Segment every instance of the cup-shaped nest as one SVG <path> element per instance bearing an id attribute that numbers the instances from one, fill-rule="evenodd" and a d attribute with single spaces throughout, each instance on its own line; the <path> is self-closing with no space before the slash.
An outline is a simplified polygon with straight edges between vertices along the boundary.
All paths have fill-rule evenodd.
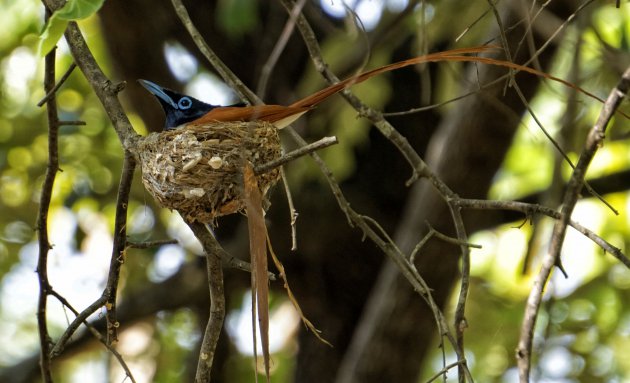
<path id="1" fill-rule="evenodd" d="M 140 141 L 138 155 L 141 165 L 143 182 L 146 188 L 163 207 L 177 210 L 185 219 L 205 223 L 213 223 L 216 217 L 242 211 L 245 206 L 243 199 L 243 172 L 245 161 L 251 162 L 254 167 L 267 163 L 282 156 L 279 136 L 276 128 L 268 122 L 254 121 L 252 122 L 220 122 L 186 126 L 158 133 L 152 133 Z M 256 176 L 261 193 L 265 196 L 267 192 L 279 179 L 279 168 Z"/>

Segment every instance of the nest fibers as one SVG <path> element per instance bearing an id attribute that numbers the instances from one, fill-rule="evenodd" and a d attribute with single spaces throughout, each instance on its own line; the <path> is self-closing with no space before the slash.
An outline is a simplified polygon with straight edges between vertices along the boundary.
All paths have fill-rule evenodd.
<path id="1" fill-rule="evenodd" d="M 245 206 L 243 199 L 243 170 L 245 161 L 251 162 L 254 167 L 267 163 L 281 156 L 281 147 L 277 129 L 268 122 L 254 121 L 252 122 L 220 122 L 186 126 L 158 133 L 152 133 L 140 141 L 138 154 L 141 164 L 143 182 L 146 188 L 163 207 L 177 210 L 185 219 L 205 223 L 212 223 L 216 217 L 233 213 L 243 210 Z M 279 168 L 256 176 L 263 198 L 267 192 L 279 179 Z"/>

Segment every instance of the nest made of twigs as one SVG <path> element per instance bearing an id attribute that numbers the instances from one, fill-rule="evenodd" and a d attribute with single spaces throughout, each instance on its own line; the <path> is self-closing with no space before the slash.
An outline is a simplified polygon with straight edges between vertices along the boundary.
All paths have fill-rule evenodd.
<path id="1" fill-rule="evenodd" d="M 281 156 L 280 139 L 276 128 L 268 122 L 254 121 L 252 122 L 219 122 L 185 126 L 172 130 L 151 134 L 141 140 L 138 147 L 138 155 L 141 165 L 143 182 L 146 188 L 163 207 L 177 210 L 185 219 L 205 223 L 213 223 L 216 217 L 238 212 L 244 209 L 243 193 L 243 172 L 245 161 L 251 162 L 254 167 L 267 163 Z M 256 176 L 259 188 L 264 196 L 280 177 L 278 168 Z"/>

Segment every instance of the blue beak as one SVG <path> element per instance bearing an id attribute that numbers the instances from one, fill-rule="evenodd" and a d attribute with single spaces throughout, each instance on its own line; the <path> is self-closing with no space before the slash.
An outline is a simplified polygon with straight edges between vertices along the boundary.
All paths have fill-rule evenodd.
<path id="1" fill-rule="evenodd" d="M 164 88 L 152 82 L 143 79 L 139 79 L 138 82 L 146 89 L 151 93 L 169 105 L 176 109 L 178 109 L 177 103 L 167 94 L 164 92 Z"/>

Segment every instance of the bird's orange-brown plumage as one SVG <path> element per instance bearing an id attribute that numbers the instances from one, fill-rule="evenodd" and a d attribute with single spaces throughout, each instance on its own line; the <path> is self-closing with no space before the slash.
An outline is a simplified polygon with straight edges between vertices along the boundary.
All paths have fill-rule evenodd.
<path id="1" fill-rule="evenodd" d="M 323 101 L 342 90 L 382 73 L 417 64 L 447 60 L 452 61 L 473 61 L 471 57 L 464 55 L 483 52 L 496 47 L 488 46 L 456 49 L 421 56 L 383 66 L 349 78 L 325 88 L 298 101 L 288 106 L 276 105 L 260 105 L 240 107 L 220 107 L 212 110 L 203 116 L 191 122 L 191 124 L 201 124 L 216 121 L 245 121 L 260 120 L 270 122 L 279 128 L 284 128 Z"/>

